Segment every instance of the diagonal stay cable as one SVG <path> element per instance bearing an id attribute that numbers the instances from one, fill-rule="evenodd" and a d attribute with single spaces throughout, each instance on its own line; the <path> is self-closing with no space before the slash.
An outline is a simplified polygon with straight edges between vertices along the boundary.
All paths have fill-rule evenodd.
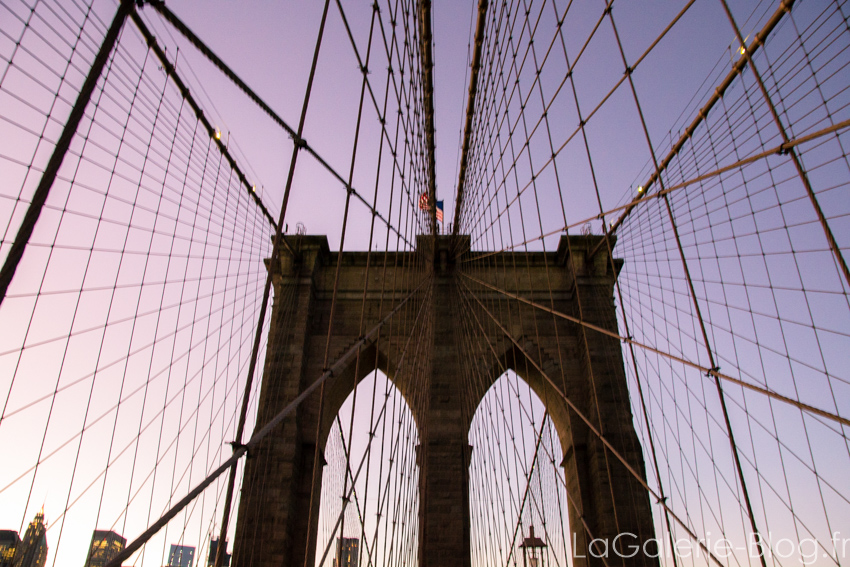
<path id="1" fill-rule="evenodd" d="M 536 467 L 539 455 L 544 432 L 547 424 L 548 412 L 544 412 L 541 422 L 540 430 L 536 437 L 534 453 L 532 461 L 525 479 L 526 485 L 520 505 L 520 514 L 518 515 L 516 524 L 511 541 L 516 541 L 517 536 L 520 532 L 522 521 L 522 517 L 521 512 L 524 508 L 529 495 L 532 483 L 532 475 Z M 504 566 L 509 567 L 511 558 L 514 552 L 514 547 L 511 546 Z"/>
<path id="2" fill-rule="evenodd" d="M 15 238 L 0 271 L 0 306 L 2 304 L 30 238 L 34 231 L 51 189 L 84 114 L 111 52 L 116 44 L 126 19 L 134 10 L 132 2 L 128 0 L 123 0 L 119 5 L 113 20 L 87 75 L 61 134 L 32 197 L 32 201 L 22 220 Z"/>
<path id="3" fill-rule="evenodd" d="M 759 539 L 759 549 L 763 550 L 763 540 L 751 501 L 749 489 L 740 460 L 740 452 L 727 408 L 726 397 L 720 379 L 715 375 L 714 380 L 722 413 L 741 492 L 744 500 L 753 536 Z M 719 366 L 716 362 L 715 353 L 711 345 L 705 322 L 695 289 L 690 266 L 685 254 L 675 216 L 669 199 L 666 195 L 663 199 L 672 232 L 674 236 L 697 322 L 698 322 L 711 369 L 719 371 Z M 624 48 L 612 14 L 608 14 L 612 29 L 624 67 L 643 132 L 652 160 L 660 188 L 663 190 L 665 186 L 664 180 L 661 176 L 659 166 L 640 100 L 628 64 Z M 767 567 L 763 552 L 758 554 L 762 567 Z M 605 238 L 607 245 L 611 249 L 609 241 L 610 235 L 606 231 Z M 743 46 L 744 41 L 739 37 Z M 783 0 L 783 7 L 787 4 Z"/>
<path id="4" fill-rule="evenodd" d="M 369 440 L 357 468 L 356 472 L 352 472 L 350 464 L 350 452 L 345 442 L 340 424 L 340 434 L 343 451 L 346 456 L 345 474 L 351 479 L 351 488 L 345 488 L 342 508 L 338 516 L 327 545 L 324 550 L 322 558 L 318 565 L 322 565 L 329 551 L 336 533 L 342 524 L 345 510 L 351 500 L 350 496 L 354 493 L 358 516 L 362 525 L 363 520 L 355 492 L 356 482 L 365 463 L 370 454 L 373 442 L 376 437 L 374 430 L 387 416 L 387 403 L 389 398 L 385 398 L 373 428 L 369 429 Z M 398 362 L 398 367 L 401 372 L 415 332 L 419 329 L 419 323 L 427 302 L 422 302 L 416 316 Z M 364 544 L 368 549 L 368 538 L 364 535 Z M 339 414 L 335 419 L 339 425 Z"/>
<path id="5" fill-rule="evenodd" d="M 129 15 L 143 36 L 146 42 L 160 61 L 167 75 L 173 81 L 183 97 L 190 106 L 207 132 L 238 177 L 241 183 L 258 207 L 262 210 L 264 215 L 272 227 L 276 226 L 273 218 L 259 197 L 252 189 L 252 185 L 227 149 L 225 142 L 217 134 L 216 130 L 210 122 L 189 90 L 185 83 L 177 73 L 173 64 L 168 58 L 152 33 L 135 10 Z"/>
<path id="6" fill-rule="evenodd" d="M 712 96 L 698 112 L 696 116 L 667 154 L 659 163 L 657 168 L 643 185 L 644 189 L 642 196 L 630 203 L 606 234 L 613 234 L 629 215 L 638 201 L 646 196 L 651 186 L 655 183 L 691 137 L 698 126 L 705 121 L 710 111 L 723 96 L 736 77 L 740 74 L 751 60 L 752 55 L 763 46 L 765 41 L 786 14 L 790 12 L 794 0 L 783 0 L 771 18 L 755 36 L 751 44 L 743 48 L 744 52 L 721 83 L 716 87 Z M 628 74 L 634 69 L 627 70 Z"/>
<path id="7" fill-rule="evenodd" d="M 287 123 L 266 103 L 193 32 L 172 12 L 165 5 L 161 0 L 146 0 L 145 4 L 150 5 L 167 21 L 171 24 L 196 48 L 218 68 L 277 124 L 286 131 L 293 140 L 296 147 L 306 151 L 335 178 L 342 184 L 344 189 L 350 192 L 392 231 L 409 245 L 412 246 L 408 239 L 379 211 L 375 208 L 301 136 L 301 127 L 298 132 Z"/>
<path id="8" fill-rule="evenodd" d="M 491 354 L 492 354 L 500 368 L 500 372 L 504 373 L 508 370 L 501 361 L 491 341 L 488 337 L 489 333 L 485 329 L 478 317 L 474 312 L 467 298 L 463 297 L 464 301 L 463 305 L 465 318 L 474 320 L 480 332 L 480 334 L 484 339 Z M 566 491 L 566 495 L 569 506 L 576 512 L 588 537 L 592 541 L 596 538 L 579 506 L 574 497 L 570 495 L 570 491 Z M 601 557 L 603 563 L 606 567 L 610 567 L 605 557 Z M 559 477 L 565 489 L 567 488 L 565 481 Z M 472 293 L 467 293 L 466 296 L 472 296 Z M 512 537 L 516 539 L 516 531 Z M 528 477 L 530 479 L 530 470 Z M 519 512 L 521 513 L 522 506 Z"/>
<path id="9" fill-rule="evenodd" d="M 346 197 L 341 229 L 339 251 L 337 258 L 326 339 L 323 367 L 327 367 L 332 340 L 342 264 L 348 225 L 351 195 L 349 191 Z M 366 74 L 364 73 L 361 83 L 360 96 L 353 143 L 352 148 L 348 183 L 351 183 L 355 169 L 357 153 L 360 137 L 366 86 Z M 313 503 L 316 494 L 316 488 L 321 485 L 320 451 L 316 450 L 313 456 L 313 470 L 311 486 L 309 511 L 307 517 L 307 525 L 313 525 L 314 508 Z M 373 5 L 366 60 L 362 67 L 368 67 L 371 54 L 377 9 L 377 5 Z M 325 385 L 320 390 L 318 415 L 322 415 L 325 407 Z M 353 394 L 350 433 L 353 426 L 358 390 L 355 386 Z M 320 419 L 316 428 L 315 447 L 320 447 L 322 428 Z M 340 427 L 340 434 L 346 459 L 346 469 L 350 468 L 350 456 L 345 447 L 343 432 Z M 368 282 L 371 254 L 371 243 L 367 255 L 366 270 L 364 278 Z M 311 543 L 308 538 L 305 550 L 305 567 L 308 567 Z M 361 315 L 358 331 L 362 333 L 364 311 L 365 313 L 365 300 L 361 307 Z M 361 360 L 360 351 L 358 351 L 355 363 L 355 377 L 358 372 Z M 345 493 L 349 477 L 343 475 L 343 492 Z M 341 518 L 344 528 L 344 514 Z M 374 215 L 371 223 L 374 228 Z"/>
<path id="10" fill-rule="evenodd" d="M 835 258 L 836 263 L 849 286 L 850 284 L 850 270 L 825 215 L 821 205 L 816 196 L 809 177 L 803 166 L 800 158 L 794 150 L 790 149 L 787 153 L 790 157 L 820 223 L 829 247 Z M 752 71 L 766 104 L 784 142 L 789 141 L 789 136 L 777 112 L 776 107 L 767 89 L 749 50 L 744 49 L 743 55 Z M 739 42 L 743 45 L 744 41 L 739 28 L 725 0 L 720 0 L 724 10 Z M 793 0 L 782 0 L 779 10 L 789 13 L 793 4 Z"/>
<path id="11" fill-rule="evenodd" d="M 560 85 L 556 89 L 555 94 L 545 106 L 541 117 L 533 127 L 529 135 L 532 137 L 543 121 L 558 94 L 568 79 L 572 76 L 572 72 L 601 24 L 610 7 L 610 2 L 602 14 L 575 58 L 568 66 Z M 625 74 L 607 93 L 594 108 L 572 132 L 553 154 L 541 167 L 539 171 L 545 170 L 580 131 L 585 127 L 590 120 L 597 112 L 619 88 L 627 78 Z M 693 1 L 687 4 L 657 37 L 631 67 L 632 73 L 660 42 L 663 38 L 689 9 Z M 529 181 L 507 205 L 509 208 L 531 184 Z M 494 222 L 506 212 L 502 210 L 485 230 L 491 228 Z M 558 29 L 562 26 L 566 16 L 558 19 Z M 531 88 L 538 84 L 539 74 L 532 82 Z M 513 132 L 519 121 L 519 116 L 516 123 L 509 130 Z M 515 160 L 510 166 L 511 170 L 516 164 Z M 524 106 L 527 102 L 527 98 L 520 104 Z M 500 156 L 499 161 L 500 163 L 504 156 Z M 512 96 L 516 87 L 511 90 Z M 553 44 L 557 35 L 553 36 Z M 495 184 L 495 178 L 490 181 Z M 503 181 L 498 185 L 503 185 Z"/>
<path id="12" fill-rule="evenodd" d="M 289 169 L 282 199 L 279 221 L 276 226 L 268 272 L 264 286 L 263 295 L 245 387 L 235 441 L 233 445 L 234 450 L 241 447 L 248 408 L 248 403 L 258 360 L 260 342 L 270 295 L 273 278 L 279 258 L 281 241 L 289 247 L 282 233 L 297 162 L 302 144 L 295 143 L 290 158 Z M 329 0 L 326 0 L 322 15 L 304 97 L 297 134 L 299 140 L 304 128 L 326 22 Z M 235 485 L 236 469 L 236 461 L 231 465 L 222 518 L 219 541 L 226 541 Z M 222 567 L 225 546 L 220 546 L 217 551 L 214 567 Z"/>
<path id="13" fill-rule="evenodd" d="M 705 544 L 676 513 L 663 501 L 658 493 L 651 488 L 643 478 L 626 459 L 600 431 L 578 406 L 561 390 L 555 382 L 543 369 L 526 351 L 523 347 L 486 307 L 469 287 L 463 284 L 470 296 L 477 302 L 479 306 L 493 321 L 496 326 L 515 346 L 522 355 L 549 384 L 555 391 L 585 424 L 588 428 L 639 483 L 651 494 L 658 504 L 664 508 L 700 547 L 717 565 L 722 565 L 718 558 L 707 548 Z M 110 564 L 106 567 L 117 567 Z"/>
<path id="14" fill-rule="evenodd" d="M 105 567 L 118 567 L 138 550 L 154 535 L 199 495 L 220 476 L 227 471 L 243 456 L 251 449 L 256 447 L 262 439 L 266 437 L 313 392 L 330 378 L 335 376 L 338 371 L 342 370 L 364 345 L 370 342 L 380 329 L 396 315 L 431 279 L 426 278 L 413 290 L 383 319 L 359 339 L 318 378 L 277 414 L 261 429 L 255 433 L 247 443 L 234 448 L 234 453 L 183 498 L 174 505 L 157 521 L 110 561 Z"/>
<path id="15" fill-rule="evenodd" d="M 708 368 L 681 357 L 663 351 L 608 330 L 532 301 L 523 297 L 498 288 L 471 276 L 461 273 L 462 276 L 493 291 L 502 294 L 526 304 L 587 328 L 670 359 L 703 372 L 706 376 L 710 376 L 736 384 L 750 390 L 794 406 L 807 412 L 845 425 L 850 427 L 850 419 L 826 411 L 782 395 L 774 391 L 733 377 L 722 373 L 717 370 Z"/>
<path id="16" fill-rule="evenodd" d="M 531 243 L 584 225 L 593 220 L 601 220 L 603 217 L 619 211 L 629 212 L 638 205 L 642 203 L 647 203 L 685 188 L 774 155 L 782 155 L 792 148 L 812 141 L 845 129 L 850 128 L 850 119 L 848 119 L 804 136 L 793 139 L 716 169 L 686 180 L 653 193 L 637 198 L 628 203 L 610 208 L 599 214 L 579 220 L 518 243 L 500 249 L 459 260 L 464 263 L 468 263 L 507 251 L 523 247 Z"/>

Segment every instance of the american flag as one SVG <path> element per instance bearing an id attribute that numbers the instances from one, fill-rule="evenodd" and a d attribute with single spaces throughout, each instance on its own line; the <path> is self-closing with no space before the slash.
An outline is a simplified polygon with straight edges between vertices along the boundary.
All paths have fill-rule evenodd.
<path id="1" fill-rule="evenodd" d="M 429 199 L 428 192 L 426 191 L 421 194 L 419 199 L 418 206 L 420 210 L 430 211 L 429 203 Z M 443 201 L 436 201 L 436 217 L 438 222 L 443 222 Z"/>

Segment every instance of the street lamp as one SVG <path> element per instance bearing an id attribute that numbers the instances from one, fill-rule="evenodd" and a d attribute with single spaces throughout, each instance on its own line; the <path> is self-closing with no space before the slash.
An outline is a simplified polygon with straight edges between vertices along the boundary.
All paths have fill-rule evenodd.
<path id="1" fill-rule="evenodd" d="M 523 567 L 545 567 L 543 559 L 544 555 L 544 550 L 547 546 L 542 540 L 534 535 L 534 528 L 532 524 L 529 529 L 529 536 L 523 540 L 523 543 L 518 546 L 522 549 L 523 557 Z"/>

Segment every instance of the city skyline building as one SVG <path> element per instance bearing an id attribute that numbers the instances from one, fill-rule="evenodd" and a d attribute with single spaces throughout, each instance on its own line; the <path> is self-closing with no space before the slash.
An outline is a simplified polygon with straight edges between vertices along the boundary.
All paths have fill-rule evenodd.
<path id="1" fill-rule="evenodd" d="M 168 563 L 168 567 L 192 567 L 194 559 L 195 547 L 171 544 Z"/>
<path id="2" fill-rule="evenodd" d="M 337 538 L 337 550 L 333 565 L 335 567 L 358 567 L 359 553 L 359 538 Z"/>
<path id="3" fill-rule="evenodd" d="M 21 540 L 17 531 L 11 530 L 0 530 L 0 567 L 12 567 L 13 565 L 16 548 L 20 545 Z"/>
<path id="4" fill-rule="evenodd" d="M 212 567 L 215 563 L 216 555 L 218 548 L 218 538 L 211 538 L 210 541 L 208 563 L 208 567 Z M 227 552 L 227 540 L 225 540 L 224 549 L 224 555 L 222 563 L 222 567 L 229 567 L 231 558 L 231 554 Z"/>
<path id="5" fill-rule="evenodd" d="M 126 544 L 126 539 L 120 535 L 112 531 L 104 530 L 94 530 L 92 539 L 84 567 L 105 567 L 107 563 L 125 548 Z"/>
<path id="6" fill-rule="evenodd" d="M 43 509 L 36 514 L 33 520 L 28 526 L 24 536 L 21 542 L 16 549 L 13 562 L 14 567 L 44 567 L 46 563 L 48 548 L 46 534 L 47 524 L 44 518 L 44 512 Z"/>

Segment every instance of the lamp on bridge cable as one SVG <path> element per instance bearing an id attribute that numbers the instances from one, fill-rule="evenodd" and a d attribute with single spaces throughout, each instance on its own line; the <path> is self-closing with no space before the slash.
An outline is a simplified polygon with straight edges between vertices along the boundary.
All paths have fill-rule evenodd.
<path id="1" fill-rule="evenodd" d="M 529 536 L 525 538 L 519 547 L 522 549 L 523 561 L 523 567 L 545 567 L 544 562 L 544 550 L 547 546 L 542 540 L 534 535 L 534 528 L 533 525 L 529 527 Z"/>

